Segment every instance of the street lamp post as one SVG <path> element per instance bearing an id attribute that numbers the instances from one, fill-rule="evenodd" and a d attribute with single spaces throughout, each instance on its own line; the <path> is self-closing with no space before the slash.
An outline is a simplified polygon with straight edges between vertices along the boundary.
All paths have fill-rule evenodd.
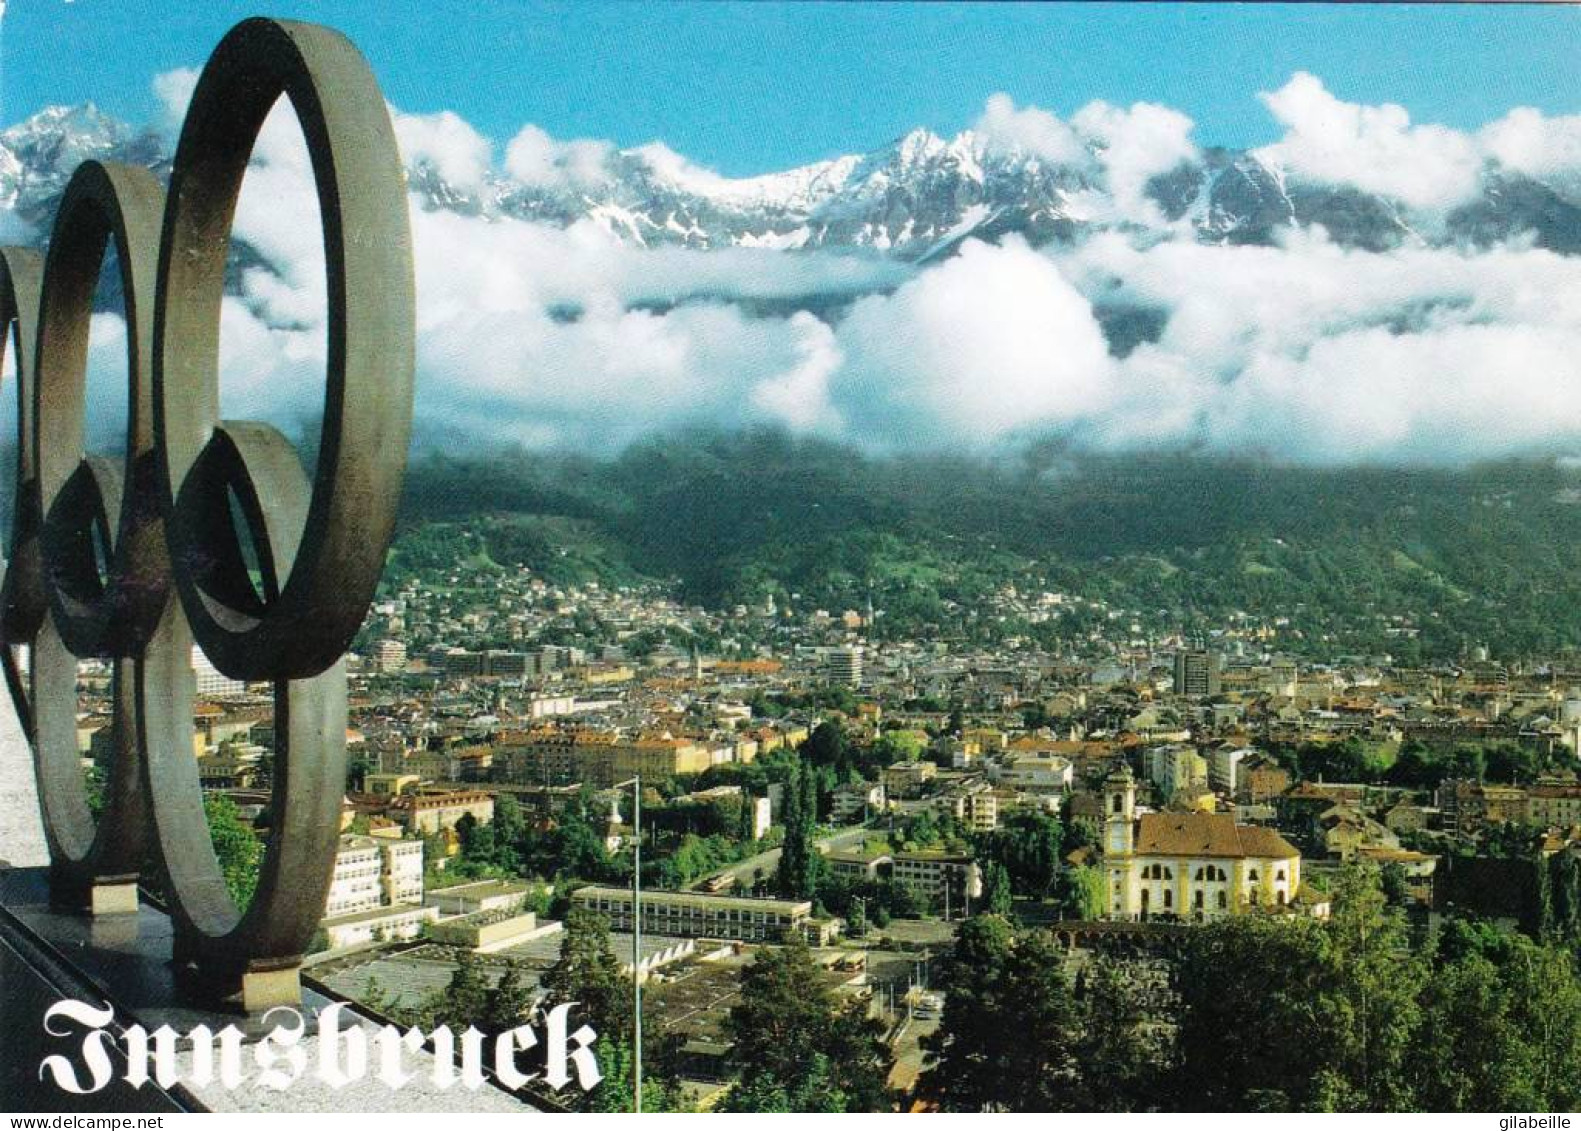
<path id="1" fill-rule="evenodd" d="M 634 1114 L 642 1113 L 642 1017 L 640 964 L 641 960 L 641 892 L 640 881 L 641 859 L 641 787 L 640 774 L 617 784 L 615 788 L 633 787 L 633 835 L 634 861 L 632 882 L 633 910 L 632 976 L 633 980 L 633 1038 Z"/>

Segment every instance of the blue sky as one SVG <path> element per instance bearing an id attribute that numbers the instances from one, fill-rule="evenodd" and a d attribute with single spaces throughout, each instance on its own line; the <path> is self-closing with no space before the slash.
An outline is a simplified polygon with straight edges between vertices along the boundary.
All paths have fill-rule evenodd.
<path id="1" fill-rule="evenodd" d="M 1581 11 L 1559 7 L 1223 6 L 1148 5 L 978 6 L 577 3 L 573 5 L 444 0 L 278 4 L 277 13 L 338 25 L 367 52 L 391 100 L 408 112 L 453 109 L 502 144 L 529 120 L 557 137 L 598 136 L 628 147 L 655 139 L 724 174 L 743 175 L 876 146 L 918 124 L 948 133 L 970 125 L 995 90 L 1066 115 L 1090 100 L 1164 102 L 1193 117 L 1201 144 L 1253 145 L 1273 140 L 1279 132 L 1254 94 L 1280 87 L 1297 69 L 1313 72 L 1342 100 L 1403 104 L 1415 120 L 1472 128 L 1519 104 L 1554 113 L 1581 112 Z M 5 18 L 1 115 L 7 124 L 48 104 L 91 101 L 134 122 L 152 116 L 151 77 L 176 67 L 197 66 L 230 23 L 261 10 L 257 1 L 12 0 Z"/>

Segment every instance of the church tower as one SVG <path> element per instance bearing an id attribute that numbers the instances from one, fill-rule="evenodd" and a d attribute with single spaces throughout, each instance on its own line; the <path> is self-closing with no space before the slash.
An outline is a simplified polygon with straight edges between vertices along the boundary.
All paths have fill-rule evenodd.
<path id="1" fill-rule="evenodd" d="M 1105 835 L 1104 842 L 1104 853 L 1110 856 L 1131 854 L 1133 848 L 1136 788 L 1129 767 L 1123 767 L 1106 777 L 1104 784 Z"/>

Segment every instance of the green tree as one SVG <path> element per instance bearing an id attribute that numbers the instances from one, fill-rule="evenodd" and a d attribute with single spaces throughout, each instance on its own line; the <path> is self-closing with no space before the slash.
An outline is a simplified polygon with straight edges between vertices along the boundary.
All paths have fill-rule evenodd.
<path id="1" fill-rule="evenodd" d="M 541 981 L 552 1002 L 576 1001 L 581 1004 L 580 1014 L 599 1036 L 599 1047 L 605 1047 L 618 1041 L 629 1040 L 632 1029 L 631 986 L 610 946 L 608 919 L 586 908 L 573 908 L 566 916 L 559 960 L 545 971 Z"/>
<path id="2" fill-rule="evenodd" d="M 954 956 L 945 971 L 948 993 L 941 1027 L 923 1043 L 930 1060 L 918 1088 L 949 1110 L 1053 1111 L 1074 1109 L 1082 1105 L 1080 1051 L 1085 1018 L 1068 976 L 1065 951 L 1046 930 L 1016 934 L 1002 915 L 982 915 L 963 924 Z"/>
<path id="3" fill-rule="evenodd" d="M 737 821 L 735 831 L 737 841 L 744 845 L 750 845 L 755 841 L 754 830 L 754 820 L 755 800 L 749 789 L 743 787 L 737 812 Z"/>
<path id="4" fill-rule="evenodd" d="M 633 1112 L 635 1061 L 632 1042 L 628 1036 L 610 1041 L 600 1040 L 597 1046 L 602 1080 L 586 1098 L 585 1110 L 602 1113 Z M 651 1062 L 645 1061 L 642 1108 L 645 1113 L 681 1111 L 678 1095 L 653 1073 Z"/>
<path id="5" fill-rule="evenodd" d="M 1418 1109 L 1443 1111 L 1572 1110 L 1581 1099 L 1581 986 L 1573 954 L 1563 947 L 1538 943 L 1517 932 L 1503 933 L 1489 926 L 1451 920 L 1439 934 L 1434 969 L 1421 994 L 1422 1021 L 1417 1030 L 1410 1058 Z"/>
<path id="6" fill-rule="evenodd" d="M 977 855 L 980 860 L 997 860 L 1008 871 L 1013 890 L 1017 893 L 1032 898 L 1043 898 L 1054 891 L 1061 864 L 1061 854 L 1064 832 L 1058 820 L 1045 814 L 1028 813 L 1015 815 L 1000 828 L 978 837 Z"/>
<path id="7" fill-rule="evenodd" d="M 984 871 L 984 894 L 983 899 L 985 910 L 991 914 L 1007 916 L 1011 913 L 1013 904 L 1009 873 L 1004 866 L 996 861 L 991 861 Z"/>
<path id="8" fill-rule="evenodd" d="M 368 774 L 375 771 L 372 760 L 365 754 L 359 753 L 348 758 L 346 765 L 346 787 L 349 792 L 360 792 L 364 787 L 365 779 Z"/>
<path id="9" fill-rule="evenodd" d="M 1481 953 L 1472 952 L 1442 966 L 1430 980 L 1423 998 L 1423 1025 L 1411 1051 L 1418 1101 L 1426 1110 L 1453 1111 L 1535 1110 L 1542 1106 L 1533 1050 L 1525 1035 L 1517 1030 L 1507 987 L 1494 963 Z"/>
<path id="10" fill-rule="evenodd" d="M 435 1024 L 448 1025 L 457 1033 L 469 1026 L 482 1026 L 488 1015 L 490 990 L 473 952 L 463 949 L 459 954 L 456 967 L 447 986 L 435 1004 L 433 1016 Z"/>
<path id="11" fill-rule="evenodd" d="M 1099 956 L 1087 964 L 1078 979 L 1076 992 L 1082 1007 L 1083 1025 L 1077 1055 L 1082 1068 L 1083 1083 L 1079 1093 L 1081 1107 L 1102 1111 L 1144 1111 L 1163 1102 L 1176 1059 L 1174 998 L 1165 988 L 1168 979 L 1157 963 L 1142 961 L 1125 962 Z"/>
<path id="12" fill-rule="evenodd" d="M 525 839 L 527 830 L 526 818 L 517 799 L 509 793 L 501 793 L 495 799 L 493 822 L 496 845 L 500 848 L 515 852 Z"/>
<path id="13" fill-rule="evenodd" d="M 1015 940 L 1014 928 L 1004 916 L 985 914 L 972 917 L 960 925 L 951 957 L 941 973 L 948 990 L 939 1029 L 923 1039 L 927 1067 L 919 1081 L 919 1091 L 950 1111 L 980 1111 L 1000 1102 L 1011 1083 L 1006 1076 L 1008 1046 L 1015 1038 L 1008 1030 L 1013 1003 L 1005 999 L 1006 969 Z"/>
<path id="14" fill-rule="evenodd" d="M 1389 906 L 1376 868 L 1350 867 L 1340 874 L 1333 895 L 1333 916 L 1327 926 L 1331 942 L 1330 958 L 1335 968 L 1335 1022 L 1329 1043 L 1335 1062 L 1323 1081 L 1320 1101 L 1323 1107 L 1341 1110 L 1374 1111 L 1410 1110 L 1413 1091 L 1405 1061 L 1419 1018 L 1418 997 L 1426 971 L 1412 951 L 1402 910 Z"/>
<path id="15" fill-rule="evenodd" d="M 1193 1111 L 1265 1111 L 1298 1110 L 1316 1102 L 1315 1079 L 1335 1061 L 1335 993 L 1331 944 L 1326 930 L 1318 921 L 1247 915 L 1228 918 L 1193 931 L 1187 938 L 1178 982 L 1181 996 L 1179 1027 L 1180 1058 L 1178 1095 Z"/>
<path id="16" fill-rule="evenodd" d="M 868 928 L 868 923 L 866 911 L 866 900 L 862 898 L 857 898 L 851 901 L 846 916 L 846 932 L 849 937 L 862 938 L 866 936 Z"/>
<path id="17" fill-rule="evenodd" d="M 815 844 L 815 830 L 814 789 L 810 767 L 799 761 L 790 780 L 786 783 L 783 818 L 784 839 L 776 877 L 776 889 L 783 899 L 812 899 L 816 891 L 821 860 Z"/>
<path id="18" fill-rule="evenodd" d="M 1574 850 L 1566 848 L 1554 853 L 1548 860 L 1552 926 L 1558 938 L 1564 940 L 1576 940 L 1581 933 L 1581 861 Z"/>
<path id="19" fill-rule="evenodd" d="M 507 966 L 505 972 L 493 990 L 489 992 L 479 1028 L 485 1032 L 495 1034 L 508 1031 L 522 1024 L 530 1013 L 533 1003 L 533 994 L 523 981 L 519 964 L 513 960 Z"/>
<path id="20" fill-rule="evenodd" d="M 258 881 L 259 871 L 264 853 L 264 846 L 230 798 L 217 794 L 206 794 L 204 798 L 205 814 L 214 850 L 227 890 L 239 910 L 245 910 L 250 903 Z"/>
<path id="21" fill-rule="evenodd" d="M 1092 866 L 1073 867 L 1061 870 L 1055 886 L 1055 901 L 1061 917 L 1065 919 L 1088 921 L 1103 918 L 1106 906 L 1103 873 L 1099 868 Z"/>
<path id="22" fill-rule="evenodd" d="M 788 1106 L 811 1111 L 877 1111 L 889 1107 L 885 1084 L 891 1061 L 878 1024 L 867 1016 L 862 1002 L 838 1003 L 817 968 L 806 945 L 798 940 L 782 948 L 759 950 L 753 963 L 742 972 L 740 1001 L 731 1008 L 725 1027 L 734 1044 L 732 1056 L 745 1095 L 771 1095 L 783 1091 Z"/>
<path id="23" fill-rule="evenodd" d="M 848 761 L 847 741 L 842 727 L 835 721 L 824 721 L 819 724 L 801 746 L 802 756 L 813 766 L 825 766 L 842 769 Z"/>

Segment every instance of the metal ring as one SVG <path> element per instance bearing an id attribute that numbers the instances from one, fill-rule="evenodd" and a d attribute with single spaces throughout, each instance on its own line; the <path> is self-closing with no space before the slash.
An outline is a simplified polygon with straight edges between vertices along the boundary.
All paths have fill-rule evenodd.
<path id="1" fill-rule="evenodd" d="M 218 669 L 236 679 L 309 679 L 339 661 L 353 638 L 373 597 L 393 529 L 410 434 L 414 356 L 414 285 L 404 181 L 388 110 L 366 62 L 350 42 L 330 28 L 253 18 L 236 26 L 217 47 L 197 84 L 178 145 L 165 217 L 155 329 L 155 421 L 161 447 L 173 577 L 196 640 Z M 228 233 L 251 148 L 265 117 L 281 94 L 290 99 L 302 128 L 315 173 L 327 262 L 328 363 L 318 466 L 299 543 L 274 597 L 263 604 L 245 599 L 252 582 L 237 573 L 242 554 L 214 548 L 236 537 L 232 527 L 186 512 L 187 481 L 219 430 L 218 332 Z M 257 473 L 242 452 L 245 474 Z"/>
<path id="2" fill-rule="evenodd" d="M 145 792 L 153 801 L 155 840 L 179 947 L 208 980 L 227 983 L 246 970 L 291 964 L 303 953 L 323 913 L 333 872 L 323 864 L 334 857 L 345 776 L 346 679 L 341 664 L 309 680 L 275 681 L 275 781 L 271 800 L 272 834 L 251 904 L 239 910 L 229 893 L 208 833 L 196 760 L 191 755 L 195 678 L 191 664 L 194 634 L 178 602 L 172 602 L 143 654 L 139 695 L 145 736 Z M 223 424 L 189 475 L 177 515 L 193 513 L 229 523 L 229 504 L 233 493 L 259 547 L 265 600 L 277 593 L 276 567 L 289 563 L 307 513 L 312 491 L 294 449 L 280 433 L 264 424 Z M 234 593 L 237 605 L 248 599 Z"/>
<path id="3" fill-rule="evenodd" d="M 90 161 L 79 166 L 67 186 L 53 231 L 40 294 L 33 442 L 42 525 L 43 586 L 53 618 L 66 645 L 78 656 L 133 655 L 150 632 L 167 598 L 169 572 L 160 511 L 152 486 L 156 469 L 149 348 L 164 193 L 154 175 L 140 167 Z M 92 301 L 107 243 L 113 238 L 118 256 L 126 315 L 129 387 L 124 499 L 108 500 L 104 494 L 121 486 L 83 457 L 87 353 Z M 95 529 L 112 554 L 107 576 L 101 576 L 94 551 Z"/>
<path id="4" fill-rule="evenodd" d="M 20 421 L 35 473 L 18 490 L 35 492 L 42 523 L 38 535 L 39 581 L 49 614 L 41 618 L 31 639 L 28 705 L 32 743 L 56 900 L 80 902 L 94 884 L 134 881 L 145 858 L 147 825 L 135 670 L 138 654 L 166 597 L 168 570 L 159 513 L 148 501 L 153 449 L 148 347 L 163 191 L 147 169 L 89 161 L 78 167 L 64 192 L 40 282 L 31 412 Z M 119 261 L 128 335 L 129 417 L 124 471 L 108 460 L 83 455 L 88 334 L 93 298 L 106 246 L 113 238 Z M 77 743 L 76 659 L 99 656 L 112 663 L 112 714 L 104 809 L 96 823 L 88 808 Z M 107 549 L 107 574 L 96 559 L 95 542 Z"/>
<path id="5" fill-rule="evenodd" d="M 230 896 L 208 833 L 197 764 L 191 750 L 195 679 L 190 660 L 194 638 L 177 602 L 171 602 L 136 671 L 147 755 L 143 763 L 144 790 L 152 802 L 155 844 L 176 934 L 177 962 L 194 966 L 204 982 L 228 988 L 241 973 L 294 965 L 305 951 L 323 915 L 331 882 L 345 778 L 346 681 L 343 662 L 310 680 L 282 681 L 275 685 L 275 776 L 271 799 L 272 830 L 251 904 L 242 911 Z"/>
<path id="6" fill-rule="evenodd" d="M 38 304 L 43 271 L 43 256 L 34 250 L 0 246 L 0 357 L 8 347 L 13 351 L 17 390 L 17 432 L 15 485 L 9 553 L 0 590 L 0 666 L 24 735 L 32 739 L 34 731 L 30 694 L 19 660 L 20 649 L 32 646 L 46 614 L 39 535 L 42 523 L 35 463 L 34 436 L 34 359 L 38 322 Z"/>
<path id="7" fill-rule="evenodd" d="M 296 964 L 317 928 L 331 880 L 345 768 L 346 687 L 343 654 L 371 602 L 392 532 L 410 432 L 414 327 L 412 265 L 403 176 L 385 103 L 363 58 L 338 32 L 304 24 L 249 19 L 224 38 L 205 67 L 182 131 L 167 198 L 146 169 L 87 161 L 75 172 L 62 201 L 46 261 L 19 249 L 0 249 L 0 327 L 16 326 L 19 386 L 17 515 L 0 607 L 0 661 L 32 744 L 57 899 L 80 899 L 92 885 L 136 879 L 150 838 L 170 899 L 178 963 L 195 965 L 224 997 L 241 974 Z M 253 141 L 270 107 L 283 93 L 302 123 L 317 180 L 328 263 L 329 359 L 319 465 L 311 483 L 289 441 L 267 424 L 219 420 L 217 342 L 229 228 Z M 192 740 L 196 644 L 229 676 L 274 683 L 276 757 L 271 830 L 254 899 L 244 911 L 231 900 L 212 847 Z M 104 250 L 112 238 L 119 255 L 128 331 L 129 417 L 125 465 L 83 455 L 88 323 Z M 86 803 L 76 740 L 76 661 L 92 655 L 111 661 L 112 763 L 104 813 L 94 822 Z M 231 513 L 235 502 L 257 552 L 257 584 Z M 30 673 L 24 689 L 15 649 L 30 648 Z"/>
<path id="8" fill-rule="evenodd" d="M 143 770 L 159 860 L 176 928 L 177 961 L 224 987 L 246 971 L 285 967 L 300 960 L 322 916 L 332 876 L 345 769 L 346 690 L 343 657 L 372 600 L 393 530 L 410 431 L 414 353 L 414 288 L 404 178 L 386 105 L 366 62 L 344 36 L 317 26 L 254 18 L 236 26 L 218 45 L 199 80 L 178 145 L 164 219 L 154 331 L 154 417 L 170 568 L 181 601 L 169 601 L 137 667 L 146 757 Z M 229 228 L 254 139 L 271 107 L 284 93 L 302 124 L 318 187 L 327 262 L 329 344 L 323 429 L 316 475 L 310 483 L 295 448 L 271 425 L 219 419 L 218 334 Z M 252 903 L 240 910 L 229 895 L 209 837 L 195 761 L 191 755 L 194 643 L 228 676 L 275 685 L 275 751 L 271 833 Z M 256 547 L 257 584 L 234 526 L 233 500 Z"/>
<path id="9" fill-rule="evenodd" d="M 0 357 L 8 346 L 14 350 L 17 385 L 18 433 L 15 494 L 12 511 L 12 534 L 3 585 L 0 589 L 0 639 L 8 646 L 31 644 L 47 609 L 43 590 L 39 535 L 42 522 L 35 461 L 34 392 L 34 355 L 38 323 L 38 307 L 44 261 L 40 253 L 24 248 L 4 247 L 0 249 Z M 17 704 L 27 731 L 25 703 Z"/>

